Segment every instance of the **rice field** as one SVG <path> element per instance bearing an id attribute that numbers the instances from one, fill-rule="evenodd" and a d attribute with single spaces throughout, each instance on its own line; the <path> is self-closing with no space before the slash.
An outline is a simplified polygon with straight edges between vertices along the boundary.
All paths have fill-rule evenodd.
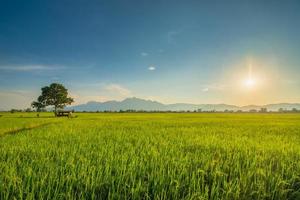
<path id="1" fill-rule="evenodd" d="M 170 113 L 119 113 L 77 114 L 77 118 L 54 118 L 51 113 L 42 113 L 38 119 L 35 113 L 0 113 L 0 172 L 0 199 L 142 199 L 266 199 L 300 199 L 300 114 L 266 114 Z"/>

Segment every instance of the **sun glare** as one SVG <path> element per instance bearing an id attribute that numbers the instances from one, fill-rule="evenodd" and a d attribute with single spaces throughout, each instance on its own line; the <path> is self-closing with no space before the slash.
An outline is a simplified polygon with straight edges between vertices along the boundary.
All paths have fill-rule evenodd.
<path id="1" fill-rule="evenodd" d="M 252 68 L 253 68 L 251 62 L 248 67 L 248 77 L 243 81 L 243 85 L 247 88 L 250 89 L 254 89 L 252 88 L 257 87 L 257 81 L 254 77 L 253 79 Z"/>
<path id="2" fill-rule="evenodd" d="M 244 85 L 248 88 L 252 88 L 255 87 L 256 83 L 256 81 L 254 79 L 250 78 L 249 78 L 244 81 Z"/>

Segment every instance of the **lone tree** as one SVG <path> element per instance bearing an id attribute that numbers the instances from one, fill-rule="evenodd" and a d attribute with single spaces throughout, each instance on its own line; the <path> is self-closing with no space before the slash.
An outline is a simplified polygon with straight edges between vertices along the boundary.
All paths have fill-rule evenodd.
<path id="1" fill-rule="evenodd" d="M 69 105 L 75 101 L 72 98 L 68 97 L 68 90 L 61 84 L 57 83 L 53 83 L 49 86 L 48 86 L 41 88 L 42 92 L 42 94 L 38 97 L 37 101 L 32 102 L 31 106 L 37 109 L 37 111 L 40 111 L 47 106 L 54 106 L 54 111 L 56 116 L 57 112 L 58 109 L 62 109 L 67 105 Z"/>

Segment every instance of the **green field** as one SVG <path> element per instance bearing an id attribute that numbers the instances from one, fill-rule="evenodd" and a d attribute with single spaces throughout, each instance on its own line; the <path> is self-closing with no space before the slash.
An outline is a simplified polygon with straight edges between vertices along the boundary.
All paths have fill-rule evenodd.
<path id="1" fill-rule="evenodd" d="M 40 118 L 35 118 L 36 114 L 16 113 L 0 113 L 0 172 L 0 199 L 184 199 L 300 199 L 300 114 L 204 114 L 198 113 L 182 114 L 130 114 L 126 113 L 78 114 L 76 118 L 53 118 L 51 113 L 42 113 Z"/>

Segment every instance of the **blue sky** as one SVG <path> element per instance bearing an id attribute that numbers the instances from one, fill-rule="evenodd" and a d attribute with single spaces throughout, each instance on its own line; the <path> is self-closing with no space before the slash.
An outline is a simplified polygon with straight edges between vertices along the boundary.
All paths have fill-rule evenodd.
<path id="1" fill-rule="evenodd" d="M 33 1 L 1 0 L 0 18 L 0 109 L 29 107 L 31 101 L 37 97 L 41 87 L 54 82 L 63 83 L 75 99 L 76 104 L 92 101 L 120 100 L 132 96 L 160 101 L 166 103 L 182 102 L 193 103 L 224 103 L 241 105 L 286 102 L 300 102 L 300 11 L 300 1 L 190 1 L 140 1 L 94 1 L 72 0 Z M 251 66 L 255 87 L 250 88 L 242 84 L 249 75 L 249 67 Z"/>

